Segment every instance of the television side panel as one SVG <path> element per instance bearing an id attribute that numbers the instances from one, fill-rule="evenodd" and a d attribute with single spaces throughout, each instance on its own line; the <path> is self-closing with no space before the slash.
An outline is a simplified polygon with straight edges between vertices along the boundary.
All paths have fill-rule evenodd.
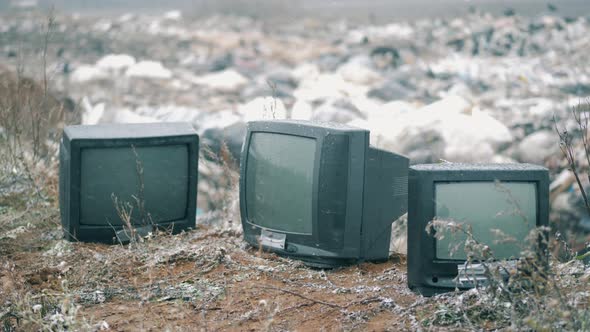
<path id="1" fill-rule="evenodd" d="M 549 201 L 550 191 L 550 187 L 549 170 L 540 171 L 538 177 L 537 186 L 538 220 L 537 227 L 549 227 L 549 213 L 550 205 Z M 543 231 L 539 239 L 541 252 L 538 253 L 540 259 L 548 265 L 550 252 L 549 253 L 546 240 L 549 239 L 549 231 Z"/>
<path id="2" fill-rule="evenodd" d="M 196 227 L 197 194 L 198 180 L 198 162 L 200 142 L 200 137 L 196 134 L 187 137 L 188 150 L 189 156 L 189 182 L 187 202 L 187 211 L 185 220 L 179 223 L 175 223 L 173 226 L 173 233 L 176 233 Z"/>
<path id="3" fill-rule="evenodd" d="M 549 174 L 548 170 L 540 172 L 539 174 L 538 187 L 537 186 L 538 191 L 537 195 L 538 207 L 539 211 L 538 212 L 539 221 L 537 226 L 549 226 L 549 199 L 550 185 Z"/>
<path id="4" fill-rule="evenodd" d="M 73 240 L 71 229 L 71 212 L 70 208 L 71 206 L 70 202 L 71 192 L 71 173 L 70 175 L 71 162 L 70 149 L 65 145 L 66 136 L 61 140 L 59 154 L 60 158 L 59 169 L 59 200 L 61 221 L 64 232 L 64 237 L 69 240 Z"/>
<path id="5" fill-rule="evenodd" d="M 409 159 L 403 156 L 374 148 L 369 148 L 366 169 L 363 213 L 362 236 L 362 258 L 369 260 L 386 260 L 389 255 L 392 222 L 407 212 L 408 192 L 408 175 Z"/>
<path id="6" fill-rule="evenodd" d="M 425 174 L 410 167 L 409 173 L 408 190 L 408 209 L 407 232 L 407 260 L 408 282 L 409 288 L 417 291 L 423 294 L 423 288 L 429 289 L 424 283 L 424 279 L 427 274 L 426 270 L 433 258 L 432 246 L 425 242 L 429 237 L 425 229 L 428 222 L 431 218 L 433 207 L 433 184 L 432 179 L 425 176 Z"/>

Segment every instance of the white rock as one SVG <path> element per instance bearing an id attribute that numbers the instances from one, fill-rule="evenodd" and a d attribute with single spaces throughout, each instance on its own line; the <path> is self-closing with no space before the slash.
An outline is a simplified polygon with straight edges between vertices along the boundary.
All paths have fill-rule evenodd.
<path id="1" fill-rule="evenodd" d="M 386 112 L 397 112 L 404 113 L 415 110 L 416 108 L 413 104 L 403 101 L 390 101 L 390 102 L 383 104 L 380 109 Z"/>
<path id="2" fill-rule="evenodd" d="M 412 104 L 402 101 L 394 101 L 384 104 L 380 105 L 374 104 L 373 107 L 365 107 L 363 108 L 359 107 L 370 121 L 375 124 L 394 124 L 400 116 L 406 114 L 415 110 L 416 109 Z"/>
<path id="3" fill-rule="evenodd" d="M 338 74 L 321 74 L 316 77 L 304 78 L 300 83 L 297 89 L 293 92 L 293 96 L 299 100 L 311 102 L 318 100 L 323 100 L 327 98 L 352 98 L 367 95 L 368 87 L 350 83 L 346 81 Z"/>
<path id="4" fill-rule="evenodd" d="M 401 40 L 412 38 L 414 34 L 414 29 L 409 23 L 392 23 L 387 25 L 375 26 L 371 25 L 362 27 L 357 29 L 350 30 L 345 38 L 348 43 L 355 44 L 361 43 L 367 38 L 372 41 L 385 41 L 389 42 L 393 39 L 403 39 Z"/>
<path id="5" fill-rule="evenodd" d="M 356 106 L 346 99 L 329 99 L 320 106 L 313 111 L 312 119 L 314 120 L 328 122 L 347 123 L 353 120 L 364 117 L 364 116 L 356 107 Z"/>
<path id="6" fill-rule="evenodd" d="M 511 142 L 513 138 L 508 128 L 497 120 L 476 108 L 472 108 L 470 103 L 459 97 L 449 97 L 416 110 L 411 110 L 411 105 L 405 104 L 398 104 L 396 109 L 393 104 L 387 106 L 392 108 L 389 112 L 377 111 L 368 113 L 367 123 L 360 123 L 352 122 L 351 124 L 362 125 L 371 130 L 371 142 L 379 147 L 407 155 L 419 162 L 433 162 L 440 158 L 457 162 L 489 162 L 497 155 L 496 151 L 502 146 Z"/>
<path id="7" fill-rule="evenodd" d="M 91 65 L 81 65 L 75 69 L 72 73 L 70 77 L 71 82 L 78 83 L 84 83 L 92 81 L 101 80 L 108 78 L 109 76 L 107 72 L 101 68 Z"/>
<path id="8" fill-rule="evenodd" d="M 508 128 L 503 124 L 489 115 L 474 108 L 471 115 L 463 114 L 457 114 L 440 120 L 442 126 L 441 131 L 446 143 L 445 156 L 450 160 L 477 161 L 479 160 L 488 162 L 496 154 L 495 151 L 503 145 L 510 143 L 513 138 Z"/>
<path id="9" fill-rule="evenodd" d="M 518 145 L 515 156 L 519 161 L 538 164 L 543 164 L 546 159 L 551 156 L 560 153 L 559 142 L 558 136 L 554 131 L 548 130 L 541 130 L 533 133 L 525 137 Z"/>
<path id="10" fill-rule="evenodd" d="M 350 103 L 360 111 L 363 115 L 365 118 L 367 114 L 373 111 L 378 109 L 382 109 L 384 103 L 379 100 L 365 96 L 358 96 L 349 98 Z"/>
<path id="11" fill-rule="evenodd" d="M 575 178 L 574 174 L 571 170 L 565 169 L 555 177 L 555 179 L 551 183 L 549 188 L 551 192 L 559 188 L 565 187 L 569 186 L 573 183 Z"/>
<path id="12" fill-rule="evenodd" d="M 167 12 L 163 14 L 163 19 L 175 21 L 182 19 L 182 15 L 181 11 L 177 10 L 172 10 Z"/>
<path id="13" fill-rule="evenodd" d="M 125 75 L 129 77 L 147 78 L 160 79 L 168 79 L 172 77 L 172 72 L 168 69 L 163 66 L 161 62 L 153 61 L 140 61 L 135 64 L 129 67 L 126 72 Z"/>
<path id="14" fill-rule="evenodd" d="M 430 112 L 434 112 L 463 113 L 470 113 L 472 105 L 468 101 L 463 98 L 455 95 L 451 95 L 440 100 L 423 107 L 420 110 L 425 113 Z"/>
<path id="15" fill-rule="evenodd" d="M 161 122 L 155 118 L 143 115 L 138 114 L 128 109 L 121 109 L 116 111 L 113 116 L 113 122 L 118 123 L 148 123 Z"/>
<path id="16" fill-rule="evenodd" d="M 101 69 L 111 71 L 120 71 L 125 69 L 137 63 L 134 57 L 126 54 L 111 54 L 103 57 L 97 61 L 96 66 Z"/>
<path id="17" fill-rule="evenodd" d="M 236 92 L 250 81 L 245 77 L 233 69 L 226 69 L 226 70 L 219 72 L 208 74 L 198 77 L 191 78 L 192 83 L 199 85 L 205 86 L 213 90 L 224 92 Z"/>
<path id="18" fill-rule="evenodd" d="M 243 117 L 233 111 L 229 110 L 223 110 L 223 111 L 204 113 L 201 116 L 198 121 L 199 133 L 203 133 L 206 129 L 217 128 L 226 128 L 232 125 L 242 121 Z"/>
<path id="19" fill-rule="evenodd" d="M 103 33 L 109 31 L 113 26 L 112 22 L 110 20 L 106 19 L 101 19 L 92 26 L 92 29 Z"/>
<path id="20" fill-rule="evenodd" d="M 163 122 L 195 122 L 201 113 L 198 109 L 190 108 L 181 106 L 171 105 L 164 106 L 155 108 L 151 107 L 140 107 L 135 110 L 135 113 L 144 116 L 155 118 Z"/>
<path id="21" fill-rule="evenodd" d="M 291 119 L 304 120 L 311 120 L 313 113 L 313 109 L 311 104 L 305 101 L 299 100 L 297 100 L 294 104 L 291 111 L 290 117 Z"/>
<path id="22" fill-rule="evenodd" d="M 126 23 L 131 21 L 135 19 L 136 18 L 136 14 L 132 13 L 125 13 L 118 18 L 118 22 L 121 23 Z"/>
<path id="23" fill-rule="evenodd" d="M 287 119 L 287 113 L 283 102 L 279 99 L 268 97 L 257 97 L 251 101 L 238 107 L 238 113 L 242 115 L 245 121 L 267 120 L 274 119 Z"/>
<path id="24" fill-rule="evenodd" d="M 516 160 L 507 156 L 501 155 L 495 155 L 491 160 L 492 163 L 518 163 Z"/>
<path id="25" fill-rule="evenodd" d="M 304 79 L 312 79 L 317 78 L 320 74 L 320 70 L 318 66 L 314 64 L 306 63 L 305 63 L 296 67 L 292 72 L 293 77 L 299 81 L 303 80 Z"/>
<path id="26" fill-rule="evenodd" d="M 358 84 L 364 85 L 373 84 L 379 81 L 382 77 L 377 72 L 369 67 L 370 59 L 367 57 L 355 57 L 344 64 L 338 68 L 337 72 L 345 81 L 353 83 Z"/>

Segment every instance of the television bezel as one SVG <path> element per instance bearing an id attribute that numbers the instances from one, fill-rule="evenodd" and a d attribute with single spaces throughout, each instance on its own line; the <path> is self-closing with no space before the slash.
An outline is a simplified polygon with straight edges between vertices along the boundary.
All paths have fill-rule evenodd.
<path id="1" fill-rule="evenodd" d="M 195 227 L 196 223 L 196 206 L 198 175 L 198 163 L 199 137 L 190 123 L 148 123 L 146 124 L 105 124 L 90 126 L 71 126 L 65 127 L 60 149 L 60 170 L 60 178 L 60 186 L 63 186 L 60 195 L 60 204 L 63 226 L 66 239 L 76 241 L 111 243 L 118 243 L 116 233 L 125 227 L 121 225 L 110 225 L 104 226 L 92 224 L 82 224 L 80 219 L 81 209 L 80 187 L 82 174 L 81 163 L 82 150 L 86 149 L 103 148 L 163 146 L 186 145 L 188 156 L 188 181 L 187 204 L 184 215 L 181 219 L 157 222 L 153 226 L 176 233 Z M 139 228 L 145 225 L 133 225 Z"/>
<path id="2" fill-rule="evenodd" d="M 408 286 L 425 295 L 431 295 L 456 289 L 470 289 L 473 285 L 460 285 L 453 281 L 457 275 L 457 265 L 466 260 L 436 258 L 436 241 L 434 233 L 428 234 L 426 230 L 427 224 L 435 218 L 435 196 L 437 183 L 475 182 L 534 183 L 536 188 L 537 219 L 535 223 L 537 227 L 548 225 L 549 207 L 549 177 L 547 169 L 538 165 L 526 164 L 475 164 L 446 163 L 442 164 L 415 165 L 410 167 L 407 249 L 408 259 Z"/>
<path id="3" fill-rule="evenodd" d="M 295 244 L 299 247 L 308 247 L 316 249 L 318 257 L 322 257 L 338 259 L 357 259 L 361 251 L 361 231 L 363 216 L 363 201 L 365 169 L 365 160 L 369 147 L 369 134 L 367 130 L 333 123 L 298 121 L 293 120 L 272 120 L 268 121 L 255 121 L 247 123 L 247 131 L 242 150 L 240 168 L 240 212 L 246 241 L 255 246 L 260 244 L 255 242 L 262 230 L 285 234 L 290 244 Z M 287 232 L 258 225 L 248 220 L 246 191 L 246 179 L 248 159 L 248 153 L 252 136 L 256 133 L 264 133 L 296 136 L 314 139 L 316 143 L 313 177 L 312 208 L 312 235 L 307 235 Z M 319 183 L 321 161 L 324 138 L 329 135 L 348 135 L 349 143 L 347 198 L 345 222 L 342 247 L 335 251 L 329 248 L 319 241 L 318 205 Z M 266 249 L 290 256 L 298 256 L 304 260 L 309 255 L 305 252 L 293 251 L 289 246 L 284 250 L 268 247 Z"/>

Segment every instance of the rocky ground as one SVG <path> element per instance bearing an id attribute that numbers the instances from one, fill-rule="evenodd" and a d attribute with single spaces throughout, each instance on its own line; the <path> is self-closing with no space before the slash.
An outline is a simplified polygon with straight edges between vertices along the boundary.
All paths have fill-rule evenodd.
<path id="1" fill-rule="evenodd" d="M 218 16 L 195 18 L 177 10 L 155 15 L 137 14 L 91 16 L 54 13 L 49 21 L 46 13 L 19 11 L 0 14 L 0 73 L 22 68 L 22 74 L 43 81 L 43 59 L 54 98 L 70 106 L 68 121 L 87 124 L 119 122 L 190 121 L 199 132 L 208 150 L 201 157 L 197 230 L 177 236 L 162 234 L 130 246 L 109 246 L 64 242 L 61 237 L 55 191 L 55 167 L 45 168 L 45 176 L 23 176 L 17 169 L 2 167 L 0 194 L 0 320 L 5 330 L 20 329 L 162 329 L 307 330 L 401 330 L 431 329 L 562 328 L 588 314 L 588 267 L 559 253 L 570 250 L 557 240 L 552 274 L 556 289 L 569 295 L 552 303 L 550 293 L 522 300 L 537 310 L 523 311 L 520 300 L 493 297 L 493 292 L 470 292 L 427 299 L 412 293 L 406 287 L 402 231 L 396 234 L 397 251 L 387 263 L 354 266 L 330 271 L 312 270 L 293 262 L 246 246 L 241 239 L 235 196 L 235 169 L 246 120 L 291 118 L 333 121 L 369 128 L 373 145 L 410 156 L 412 163 L 447 161 L 494 162 L 530 162 L 550 167 L 553 232 L 576 250 L 583 250 L 590 228 L 573 175 L 561 154 L 554 120 L 573 135 L 581 171 L 588 169 L 579 140 L 582 135 L 568 110 L 590 95 L 589 57 L 590 21 L 587 17 L 565 17 L 549 9 L 546 15 L 525 18 L 509 11 L 499 16 L 476 11 L 458 18 L 421 20 L 373 25 L 312 19 L 278 24 L 248 17 Z M 235 160 L 217 156 L 224 140 Z M 45 185 L 33 190 L 29 186 L 41 177 Z M 46 57 L 40 56 L 48 39 Z M 556 319 L 544 321 L 537 314 Z"/>

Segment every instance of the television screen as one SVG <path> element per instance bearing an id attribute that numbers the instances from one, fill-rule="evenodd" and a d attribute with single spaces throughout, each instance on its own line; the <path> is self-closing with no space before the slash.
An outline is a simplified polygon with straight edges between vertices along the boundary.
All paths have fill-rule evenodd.
<path id="1" fill-rule="evenodd" d="M 60 202 L 62 221 L 67 238 L 71 240 L 105 242 L 109 243 L 120 241 L 126 224 L 121 214 L 122 208 L 129 212 L 129 223 L 135 227 L 149 229 L 153 227 L 171 228 L 174 233 L 195 226 L 198 143 L 198 136 L 190 124 L 181 123 L 151 124 L 122 124 L 87 126 L 70 126 L 65 129 L 60 151 Z"/>
<path id="2" fill-rule="evenodd" d="M 248 220 L 252 223 L 267 228 L 291 233 L 306 234 L 312 234 L 312 202 L 310 198 L 313 192 L 313 175 L 316 145 L 316 139 L 279 134 L 261 133 L 253 133 L 250 142 L 246 177 L 248 185 L 247 190 L 247 196 L 252 198 L 247 201 Z M 280 204 L 289 201 L 288 205 Z"/>
<path id="3" fill-rule="evenodd" d="M 407 210 L 407 183 L 408 159 L 403 156 L 369 147 L 369 131 L 337 124 L 302 121 L 257 121 L 249 123 L 241 157 L 240 204 L 245 240 L 254 246 L 260 246 L 280 254 L 300 259 L 309 265 L 320 267 L 332 267 L 367 260 L 383 260 L 388 258 L 391 229 L 391 223 Z"/>
<path id="4" fill-rule="evenodd" d="M 488 245 L 496 258 L 501 259 L 518 258 L 520 254 L 520 249 L 518 245 L 536 225 L 537 216 L 536 187 L 535 183 L 527 183 L 513 182 L 499 183 L 491 182 L 435 182 L 435 218 L 452 220 L 469 227 L 474 239 Z M 443 236 L 443 240 L 436 240 L 436 259 L 452 259 L 463 260 L 467 259 L 463 244 L 459 246 L 453 255 L 449 249 L 454 247 L 458 243 L 464 244 L 467 237 L 464 233 L 452 233 L 447 230 L 438 230 Z M 492 230 L 497 229 L 502 231 L 503 236 L 499 237 Z"/>
<path id="5" fill-rule="evenodd" d="M 183 219 L 187 209 L 187 198 L 189 173 L 188 166 L 188 147 L 183 145 L 161 146 L 101 148 L 89 148 L 81 150 L 80 213 L 80 225 L 110 225 L 121 226 L 122 222 L 114 206 L 113 198 L 117 198 L 121 202 L 136 203 L 136 199 L 143 199 L 146 209 L 145 214 L 149 216 L 150 222 L 159 223 Z M 136 205 L 131 214 L 131 222 L 135 224 L 145 222 L 140 215 L 140 210 Z M 142 168 L 142 175 L 138 174 L 138 167 Z"/>
<path id="6" fill-rule="evenodd" d="M 473 287 L 474 283 L 464 282 L 458 276 L 459 270 L 463 269 L 468 258 L 465 248 L 467 237 L 466 231 L 470 233 L 474 240 L 489 247 L 489 252 L 495 260 L 514 260 L 519 258 L 523 249 L 531 248 L 532 243 L 527 243 L 527 238 L 533 228 L 548 225 L 548 195 L 549 189 L 548 170 L 541 166 L 526 164 L 465 164 L 443 163 L 445 164 L 415 165 L 410 168 L 409 185 L 408 230 L 408 284 L 411 289 L 427 296 L 442 292 Z M 432 220 L 448 221 L 461 228 L 435 226 L 433 232 L 426 231 Z M 471 256 L 477 260 L 483 257 Z"/>

